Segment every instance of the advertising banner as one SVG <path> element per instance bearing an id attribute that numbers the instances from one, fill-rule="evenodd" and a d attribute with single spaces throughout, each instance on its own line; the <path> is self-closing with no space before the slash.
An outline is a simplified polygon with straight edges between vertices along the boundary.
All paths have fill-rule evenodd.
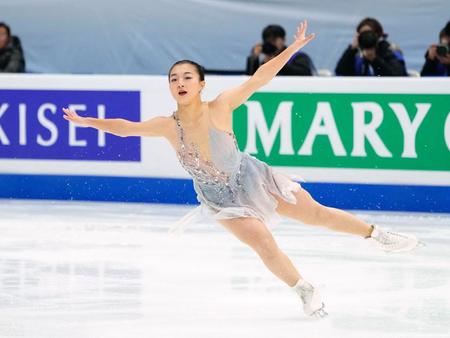
<path id="1" fill-rule="evenodd" d="M 140 161 L 140 138 L 118 138 L 93 129 L 77 126 L 62 119 L 62 108 L 67 107 L 76 111 L 81 115 L 88 111 L 92 117 L 103 118 L 120 118 L 122 114 L 135 121 L 140 121 L 140 93 L 136 91 L 84 91 L 62 90 L 0 90 L 0 159 L 65 159 L 85 161 L 91 160 L 102 161 Z"/>

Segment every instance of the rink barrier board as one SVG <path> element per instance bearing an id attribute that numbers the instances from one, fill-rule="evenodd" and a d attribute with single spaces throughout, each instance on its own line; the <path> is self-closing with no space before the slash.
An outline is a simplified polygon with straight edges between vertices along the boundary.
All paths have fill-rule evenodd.
<path id="1" fill-rule="evenodd" d="M 60 200 L 97 201 L 185 204 L 198 204 L 191 179 L 128 177 L 85 176 L 33 175 L 0 174 L 0 198 L 7 199 L 37 199 Z M 303 182 L 301 184 L 316 200 L 325 205 L 344 209 L 428 212 L 450 213 L 450 186 L 431 186 L 409 185 L 336 183 Z"/>
<path id="2" fill-rule="evenodd" d="M 303 185 L 322 203 L 348 209 L 370 209 L 448 212 L 450 207 L 450 87 L 447 79 L 378 78 L 374 79 L 349 78 L 278 77 L 255 93 L 233 116 L 233 127 L 241 150 L 289 174 L 303 177 L 308 182 Z M 82 116 L 144 120 L 161 115 L 169 116 L 177 108 L 168 89 L 166 76 L 67 75 L 1 74 L 0 83 L 0 198 L 24 198 L 175 203 L 197 203 L 189 176 L 178 163 L 175 154 L 165 140 L 157 138 L 121 138 L 89 128 L 75 126 L 62 119 L 61 107 L 75 108 Z M 202 99 L 210 100 L 223 90 L 241 84 L 248 76 L 208 76 Z"/>

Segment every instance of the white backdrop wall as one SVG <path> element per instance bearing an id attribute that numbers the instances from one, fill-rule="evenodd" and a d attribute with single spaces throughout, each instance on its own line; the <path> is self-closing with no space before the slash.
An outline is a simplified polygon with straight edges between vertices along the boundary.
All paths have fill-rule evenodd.
<path id="1" fill-rule="evenodd" d="M 366 16 L 377 17 L 382 23 L 391 40 L 403 48 L 408 68 L 418 70 L 422 67 L 427 46 L 436 41 L 440 30 L 450 18 L 450 2 L 446 0 L 379 0 L 375 2 L 366 0 L 335 1 L 275 0 L 246 1 L 238 0 L 130 0 L 121 2 L 101 0 L 0 0 L 0 20 L 10 24 L 13 32 L 22 38 L 27 60 L 27 69 L 32 72 L 57 73 L 144 74 L 164 74 L 174 61 L 184 58 L 196 60 L 209 69 L 243 70 L 251 46 L 260 39 L 262 27 L 275 22 L 284 26 L 288 37 L 292 37 L 298 22 L 304 18 L 309 19 L 310 31 L 317 34 L 316 40 L 304 49 L 310 55 L 318 68 L 326 68 L 333 71 L 338 58 L 351 40 L 358 22 Z"/>

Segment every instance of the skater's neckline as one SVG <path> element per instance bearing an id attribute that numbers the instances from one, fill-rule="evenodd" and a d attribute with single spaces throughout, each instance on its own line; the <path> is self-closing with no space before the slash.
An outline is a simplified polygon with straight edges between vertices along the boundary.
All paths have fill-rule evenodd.
<path id="1" fill-rule="evenodd" d="M 217 131 L 233 137 L 234 136 L 235 136 L 234 132 L 230 132 L 228 131 L 222 130 L 216 127 L 211 123 L 210 122 L 209 117 L 208 120 L 208 129 L 211 129 Z M 179 126 L 184 130 L 186 130 L 183 126 L 179 117 L 177 113 L 177 111 L 174 111 L 172 115 L 175 120 L 179 122 Z"/>

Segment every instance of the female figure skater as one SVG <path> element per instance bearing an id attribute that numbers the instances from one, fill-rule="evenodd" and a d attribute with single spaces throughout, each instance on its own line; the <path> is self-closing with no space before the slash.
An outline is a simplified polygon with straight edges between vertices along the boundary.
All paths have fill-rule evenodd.
<path id="1" fill-rule="evenodd" d="M 306 36 L 307 22 L 299 24 L 293 43 L 280 54 L 260 67 L 255 74 L 238 87 L 224 91 L 215 99 L 209 102 L 202 102 L 201 91 L 205 85 L 203 67 L 189 60 L 178 61 L 171 68 L 168 75 L 171 94 L 177 102 L 177 111 L 170 116 L 159 116 L 143 122 L 133 122 L 122 119 L 82 118 L 73 111 L 64 108 L 64 118 L 74 123 L 99 129 L 120 136 L 158 136 L 166 138 L 175 150 L 182 165 L 193 178 L 194 186 L 202 208 L 212 214 L 216 220 L 239 239 L 254 249 L 269 270 L 293 289 L 302 299 L 304 312 L 309 316 L 322 317 L 327 315 L 317 289 L 303 279 L 289 258 L 280 250 L 266 224 L 275 212 L 306 224 L 323 226 L 332 230 L 356 235 L 376 244 L 385 251 L 407 251 L 415 247 L 418 242 L 414 236 L 390 232 L 366 223 L 349 213 L 319 204 L 299 184 L 255 158 L 239 151 L 232 129 L 232 113 L 256 91 L 269 82 L 298 50 L 315 38 L 313 34 Z"/>

